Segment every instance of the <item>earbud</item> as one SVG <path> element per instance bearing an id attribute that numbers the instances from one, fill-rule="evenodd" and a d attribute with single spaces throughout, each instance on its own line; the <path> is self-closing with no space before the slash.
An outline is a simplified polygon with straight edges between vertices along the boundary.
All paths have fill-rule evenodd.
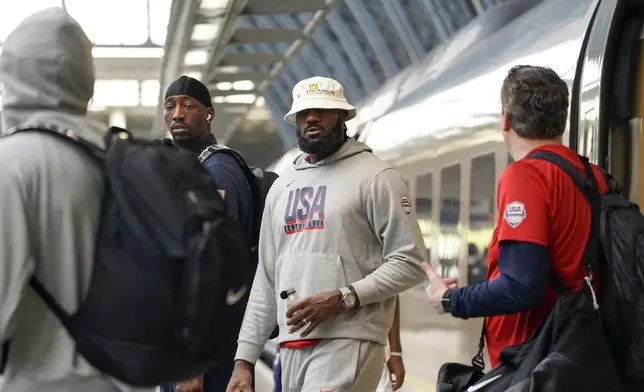
<path id="1" fill-rule="evenodd" d="M 206 117 L 206 121 L 208 121 L 208 123 L 211 119 L 211 115 L 210 117 L 209 113 Z"/>

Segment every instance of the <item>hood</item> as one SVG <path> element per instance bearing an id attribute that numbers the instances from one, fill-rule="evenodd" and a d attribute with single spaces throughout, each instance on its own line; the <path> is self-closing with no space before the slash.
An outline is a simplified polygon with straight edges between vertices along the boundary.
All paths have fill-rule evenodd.
<path id="1" fill-rule="evenodd" d="M 339 161 L 366 151 L 370 153 L 373 151 L 366 144 L 350 139 L 342 145 L 338 151 L 328 157 L 313 164 L 306 161 L 308 154 L 304 153 L 295 158 L 293 162 L 296 170 L 301 170 L 313 168 L 317 168 L 330 163 Z"/>
<path id="2" fill-rule="evenodd" d="M 93 95 L 95 78 L 92 54 L 92 44 L 78 23 L 61 8 L 49 8 L 33 14 L 21 22 L 4 41 L 0 58 L 0 81 L 2 92 L 2 130 L 4 134 L 11 133 L 11 128 L 26 122 L 45 121 L 60 126 L 70 127 L 89 139 L 100 139 L 106 128 L 85 118 L 89 101 Z M 103 128 L 100 132 L 96 127 Z"/>

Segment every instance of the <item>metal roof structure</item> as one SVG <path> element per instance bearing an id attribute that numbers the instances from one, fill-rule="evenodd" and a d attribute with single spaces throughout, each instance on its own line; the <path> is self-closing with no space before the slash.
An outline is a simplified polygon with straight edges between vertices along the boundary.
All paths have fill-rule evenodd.
<path id="1" fill-rule="evenodd" d="M 333 77 L 344 85 L 347 98 L 354 103 L 358 103 L 410 64 L 420 61 L 431 49 L 447 39 L 476 16 L 500 1 L 495 0 L 173 0 L 160 81 L 163 87 L 182 74 L 195 76 L 210 87 L 216 111 L 216 121 L 212 126 L 221 143 L 232 142 L 239 149 L 250 148 L 247 143 L 262 144 L 265 138 L 257 134 L 237 146 L 238 131 L 254 107 L 265 105 L 274 121 L 274 128 L 281 143 L 280 153 L 296 144 L 293 129 L 281 119 L 291 105 L 291 88 L 300 80 L 316 75 Z M 162 104 L 156 119 L 161 120 Z M 228 105 L 223 109 L 217 109 L 222 104 Z M 162 129 L 158 123 L 153 129 Z"/>
<path id="2" fill-rule="evenodd" d="M 231 144 L 256 164 L 268 164 L 295 144 L 294 130 L 281 119 L 291 105 L 291 88 L 300 80 L 316 75 L 333 77 L 344 85 L 347 97 L 353 104 L 358 104 L 409 65 L 420 61 L 431 50 L 449 38 L 472 19 L 502 0 L 118 0 L 104 1 L 68 0 L 33 0 L 5 6 L 0 17 L 0 41 L 26 16 L 39 9 L 52 6 L 64 6 L 86 31 L 95 44 L 96 93 L 91 106 L 92 116 L 115 125 L 124 125 L 140 136 L 165 137 L 162 100 L 166 85 L 184 73 L 197 78 L 210 87 L 216 112 L 213 130 L 221 142 Z"/>
<path id="3" fill-rule="evenodd" d="M 26 17 L 39 10 L 50 7 L 64 7 L 81 26 L 94 44 L 93 54 L 96 77 L 94 97 L 90 105 L 90 116 L 117 125 L 127 126 L 133 133 L 143 136 L 149 136 L 153 117 L 156 113 L 159 85 L 158 76 L 161 71 L 161 59 L 163 55 L 163 45 L 166 39 L 166 28 L 170 12 L 171 0 L 121 0 L 99 1 L 75 0 L 33 0 L 18 2 L 0 0 L 1 11 L 0 16 L 0 42 Z"/>

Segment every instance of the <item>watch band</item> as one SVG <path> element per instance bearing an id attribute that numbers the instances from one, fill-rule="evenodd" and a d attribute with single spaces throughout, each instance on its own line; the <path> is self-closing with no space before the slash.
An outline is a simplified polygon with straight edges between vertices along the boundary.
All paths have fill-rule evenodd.
<path id="1" fill-rule="evenodd" d="M 348 289 L 352 292 L 355 297 L 356 303 L 355 308 L 359 308 L 361 305 L 359 296 L 358 296 L 356 291 L 353 285 L 349 285 Z"/>
<path id="2" fill-rule="evenodd" d="M 389 352 L 390 356 L 395 357 L 402 357 L 402 352 Z"/>
<path id="3" fill-rule="evenodd" d="M 441 299 L 441 303 L 445 312 L 448 313 L 452 313 L 450 312 L 451 308 L 451 295 L 452 289 L 447 289 L 449 290 L 446 290 Z"/>
<path id="4" fill-rule="evenodd" d="M 343 296 L 352 292 L 351 291 L 349 288 L 345 287 L 340 287 L 339 290 Z"/>

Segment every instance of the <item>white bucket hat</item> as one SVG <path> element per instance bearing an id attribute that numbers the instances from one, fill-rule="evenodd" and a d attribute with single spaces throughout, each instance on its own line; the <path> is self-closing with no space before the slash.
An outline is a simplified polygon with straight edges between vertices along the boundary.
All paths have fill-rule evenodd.
<path id="1" fill-rule="evenodd" d="M 346 121 L 353 119 L 356 115 L 356 108 L 348 103 L 344 94 L 344 90 L 342 85 L 334 79 L 322 77 L 313 77 L 301 81 L 294 86 L 293 91 L 293 103 L 291 109 L 284 117 L 285 121 L 295 125 L 296 121 L 296 114 L 301 111 L 309 109 L 336 109 L 345 110 L 349 113 Z"/>

